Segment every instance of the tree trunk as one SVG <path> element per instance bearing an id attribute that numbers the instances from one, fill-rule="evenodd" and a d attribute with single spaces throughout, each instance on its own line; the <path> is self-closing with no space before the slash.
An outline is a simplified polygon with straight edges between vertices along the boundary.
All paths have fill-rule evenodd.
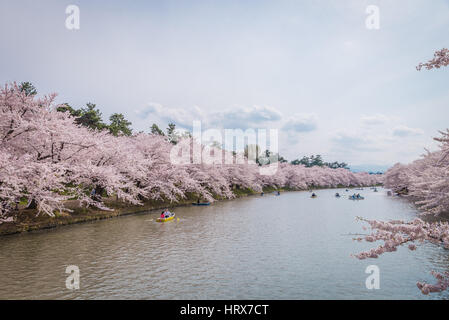
<path id="1" fill-rule="evenodd" d="M 95 194 L 93 196 L 92 194 L 92 199 L 96 201 L 101 201 L 102 197 L 102 192 L 103 194 L 104 188 L 102 187 L 97 185 L 94 190 L 95 190 Z"/>
<path id="2" fill-rule="evenodd" d="M 26 208 L 27 209 L 37 209 L 37 203 L 35 199 L 32 199 L 32 200 Z"/>

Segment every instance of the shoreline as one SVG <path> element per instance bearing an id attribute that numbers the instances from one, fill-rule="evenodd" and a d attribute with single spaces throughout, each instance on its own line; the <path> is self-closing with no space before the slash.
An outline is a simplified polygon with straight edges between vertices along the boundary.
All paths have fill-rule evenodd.
<path id="1" fill-rule="evenodd" d="M 198 199 L 188 197 L 177 202 L 151 201 L 146 201 L 141 205 L 130 205 L 120 201 L 105 199 L 105 204 L 109 207 L 113 209 L 113 211 L 102 210 L 94 208 L 74 207 L 72 213 L 63 212 L 62 214 L 58 213 L 53 217 L 47 216 L 36 216 L 38 210 L 32 209 L 26 209 L 20 210 L 20 218 L 13 222 L 0 224 L 0 237 L 16 234 L 56 228 L 58 227 L 89 222 L 142 213 L 151 213 L 154 211 L 169 208 L 184 207 L 192 205 Z M 241 190 L 235 194 L 235 198 L 231 199 L 215 199 L 215 201 L 224 201 L 259 194 L 259 192 L 245 190 Z M 273 190 L 263 192 L 274 192 Z"/>
<path id="2" fill-rule="evenodd" d="M 196 197 L 188 197 L 177 202 L 168 203 L 161 201 L 147 201 L 142 205 L 129 205 L 123 202 L 109 199 L 105 200 L 105 204 L 112 208 L 114 211 L 108 211 L 91 208 L 78 207 L 70 208 L 74 211 L 70 213 L 65 212 L 61 214 L 59 213 L 53 217 L 47 216 L 36 216 L 38 210 L 32 209 L 26 209 L 20 210 L 20 218 L 13 222 L 0 224 L 0 237 L 16 234 L 52 229 L 64 226 L 95 221 L 136 214 L 145 213 L 151 214 L 154 211 L 166 208 L 186 207 L 192 205 L 192 202 L 196 202 Z M 234 193 L 236 198 L 228 199 L 215 199 L 215 201 L 227 201 L 239 198 L 257 195 L 261 193 L 246 189 L 237 189 Z M 310 190 L 299 190 L 286 188 L 267 188 L 262 192 L 269 193 L 279 190 L 281 192 L 288 192 L 301 191 L 306 192 Z M 329 189 L 354 188 L 356 187 L 346 187 L 324 187 L 312 188 L 311 190 Z"/>

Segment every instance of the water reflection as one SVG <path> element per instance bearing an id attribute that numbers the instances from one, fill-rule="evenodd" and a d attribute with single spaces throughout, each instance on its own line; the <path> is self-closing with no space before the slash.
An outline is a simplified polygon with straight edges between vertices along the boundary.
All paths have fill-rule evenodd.
<path id="1" fill-rule="evenodd" d="M 381 188 L 377 194 L 366 188 L 360 193 L 366 197 L 364 201 L 349 201 L 344 189 L 314 191 L 319 196 L 313 200 L 308 192 L 296 192 L 282 193 L 279 197 L 267 194 L 218 203 L 208 207 L 194 207 L 176 208 L 175 212 L 180 220 L 162 224 L 155 222 L 158 213 L 136 215 L 65 227 L 53 230 L 0 238 L 0 298 L 5 299 L 87 299 L 289 299 L 429 299 L 448 298 L 448 292 L 423 297 L 416 286 L 418 280 L 432 280 L 429 270 L 448 270 L 449 256 L 447 252 L 432 245 L 426 245 L 413 252 L 403 248 L 392 254 L 386 254 L 378 259 L 359 261 L 349 255 L 370 248 L 372 244 L 353 242 L 348 234 L 363 232 L 361 223 L 355 221 L 355 215 L 371 219 L 412 219 L 416 214 L 414 207 L 408 202 L 386 196 L 386 191 Z M 66 265 L 78 265 L 81 272 L 81 289 L 73 292 L 65 288 Z M 365 268 L 371 264 L 379 265 L 381 278 L 379 290 L 367 290 L 365 286 Z M 337 199 L 334 192 L 338 192 L 343 196 Z"/>

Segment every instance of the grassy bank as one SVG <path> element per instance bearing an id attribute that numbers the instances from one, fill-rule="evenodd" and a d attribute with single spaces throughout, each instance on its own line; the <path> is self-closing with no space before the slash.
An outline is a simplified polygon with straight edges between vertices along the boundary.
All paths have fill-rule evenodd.
<path id="1" fill-rule="evenodd" d="M 107 219 L 115 217 L 145 212 L 160 210 L 167 208 L 171 208 L 191 205 L 191 203 L 197 201 L 197 197 L 192 195 L 177 202 L 151 201 L 145 201 L 143 205 L 132 205 L 113 199 L 105 199 L 105 204 L 114 211 L 105 211 L 94 208 L 89 208 L 79 207 L 76 201 L 72 201 L 66 204 L 73 212 L 68 212 L 58 213 L 53 217 L 45 215 L 37 216 L 37 210 L 33 209 L 20 209 L 15 221 L 11 223 L 6 223 L 0 224 L 0 236 L 33 231 L 38 230 L 54 228 L 60 226 L 92 221 Z M 237 189 L 233 191 L 237 198 L 255 194 L 257 193 L 249 189 Z M 268 189 L 264 192 L 274 191 L 274 189 Z M 221 201 L 225 199 L 217 199 L 217 201 Z"/>
<path id="2" fill-rule="evenodd" d="M 53 217 L 45 215 L 37 216 L 37 210 L 31 209 L 20 209 L 15 221 L 11 223 L 6 223 L 0 224 L 0 236 L 33 231 L 38 230 L 54 228 L 61 226 L 85 222 L 107 219 L 115 217 L 145 212 L 149 212 L 164 209 L 191 205 L 191 203 L 197 201 L 197 196 L 191 195 L 186 198 L 177 202 L 151 201 L 147 201 L 142 205 L 132 205 L 110 198 L 104 201 L 107 206 L 114 211 L 105 211 L 94 208 L 88 208 L 80 207 L 77 201 L 70 201 L 65 205 L 74 212 L 68 212 L 58 213 Z M 233 192 L 237 198 L 256 194 L 260 194 L 250 189 L 234 189 Z M 282 192 L 291 191 L 302 191 L 286 188 L 282 188 L 278 189 L 272 187 L 264 189 L 264 193 L 274 192 L 278 190 Z M 324 186 L 320 188 L 313 188 L 314 190 L 321 189 L 326 189 Z M 217 201 L 223 201 L 227 199 L 217 199 Z"/>

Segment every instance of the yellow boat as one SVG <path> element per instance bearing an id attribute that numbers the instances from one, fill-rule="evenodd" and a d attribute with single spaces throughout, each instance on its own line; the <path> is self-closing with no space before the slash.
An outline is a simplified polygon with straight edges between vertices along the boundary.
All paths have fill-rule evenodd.
<path id="1" fill-rule="evenodd" d="M 155 221 L 160 222 L 166 222 L 174 219 L 175 218 L 175 214 L 173 213 L 174 214 L 170 216 L 165 218 L 159 218 L 161 217 L 157 218 L 157 220 Z"/>

